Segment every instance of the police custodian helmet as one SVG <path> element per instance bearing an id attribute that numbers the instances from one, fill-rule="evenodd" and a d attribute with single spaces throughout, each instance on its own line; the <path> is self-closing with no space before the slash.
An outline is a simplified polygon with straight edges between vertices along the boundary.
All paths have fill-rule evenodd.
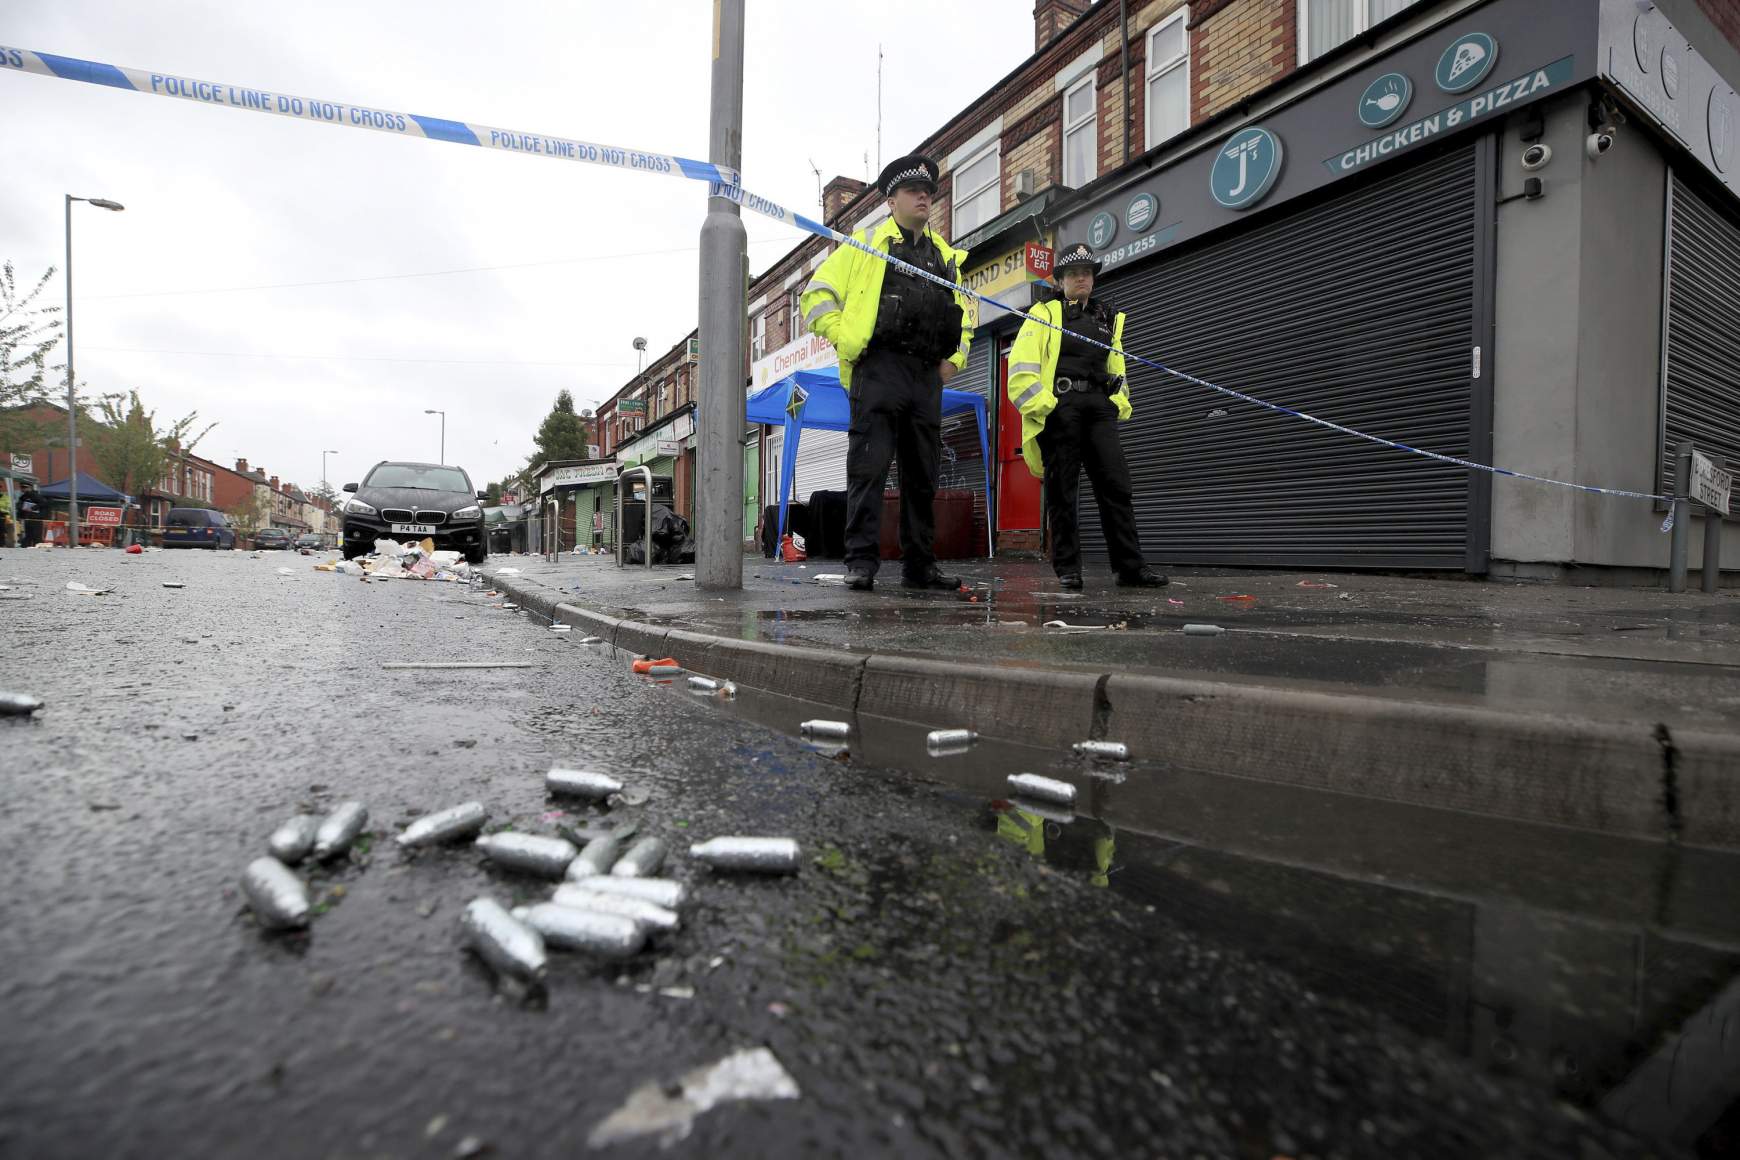
<path id="1" fill-rule="evenodd" d="M 1053 264 L 1054 277 L 1060 277 L 1067 268 L 1087 266 L 1097 276 L 1101 270 L 1102 263 L 1085 243 L 1077 243 L 1065 248 L 1057 254 Z"/>
<path id="2" fill-rule="evenodd" d="M 936 193 L 940 172 L 938 164 L 933 160 L 922 155 L 915 154 L 899 158 L 891 162 L 882 170 L 877 182 L 877 187 L 885 197 L 892 197 L 897 189 L 910 185 L 923 185 L 932 195 Z"/>

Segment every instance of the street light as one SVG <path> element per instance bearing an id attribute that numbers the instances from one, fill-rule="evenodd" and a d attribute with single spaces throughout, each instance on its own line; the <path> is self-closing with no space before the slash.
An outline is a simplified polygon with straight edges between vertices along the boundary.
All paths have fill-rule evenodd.
<path id="1" fill-rule="evenodd" d="M 444 466 L 445 458 L 444 446 L 445 434 L 445 410 L 426 409 L 424 414 L 437 414 L 441 416 L 441 446 L 440 461 Z"/>
<path id="2" fill-rule="evenodd" d="M 100 198 L 79 198 L 65 194 L 66 303 L 66 334 L 67 342 L 66 387 L 69 424 L 69 547 L 78 547 L 77 433 L 75 383 L 73 349 L 73 295 L 72 260 L 71 206 L 74 201 L 83 201 L 105 210 L 120 211 L 125 208 L 120 203 Z"/>
<path id="3" fill-rule="evenodd" d="M 330 491 L 326 468 L 326 457 L 331 454 L 336 454 L 340 452 L 334 450 L 322 450 L 322 480 L 323 490 Z"/>

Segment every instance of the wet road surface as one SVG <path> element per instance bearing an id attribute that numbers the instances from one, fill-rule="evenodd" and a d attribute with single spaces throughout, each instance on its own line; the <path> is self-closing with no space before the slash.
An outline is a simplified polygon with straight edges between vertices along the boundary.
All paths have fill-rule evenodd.
<path id="1" fill-rule="evenodd" d="M 625 658 L 580 645 L 457 585 L 358 581 L 310 571 L 305 556 L 4 552 L 5 616 L 4 682 L 50 702 L 35 721 L 0 720 L 7 788 L 0 810 L 0 1156 L 138 1157 L 572 1155 L 633 1090 L 758 1044 L 770 1048 L 801 1089 L 797 1100 L 727 1103 L 700 1117 L 675 1151 L 696 1155 L 1412 1156 L 1721 1154 L 1736 1146 L 1733 1010 L 1740 960 L 1735 859 L 1154 768 L 1113 771 L 1075 816 L 1050 818 L 1000 800 L 1001 776 L 1061 759 L 1002 746 L 932 761 L 911 728 L 880 724 L 832 758 L 789 736 L 807 706 L 748 694 L 729 704 L 629 675 Z M 547 885 L 487 868 L 470 848 L 401 853 L 389 838 L 412 817 L 475 797 L 499 824 L 538 834 L 631 818 L 678 849 L 718 833 L 787 834 L 803 842 L 806 865 L 796 878 L 756 880 L 714 874 L 677 853 L 671 874 L 692 884 L 683 929 L 626 964 L 553 953 L 546 995 L 504 989 L 458 944 L 457 915 L 469 898 L 542 899 Z M 280 820 L 355 797 L 370 807 L 370 839 L 337 868 L 307 872 L 320 910 L 308 934 L 265 935 L 242 906 L 236 879 Z M 541 777 L 552 763 L 608 770 L 647 795 L 605 811 L 549 801 Z M 1118 828 L 1120 794 L 1164 794 L 1176 823 L 1156 834 Z M 382 672 L 383 661 L 529 660 L 531 669 Z M 660 1155 L 652 1136 L 598 1154 Z M 65 592 L 66 580 L 116 588 L 103 598 Z"/>

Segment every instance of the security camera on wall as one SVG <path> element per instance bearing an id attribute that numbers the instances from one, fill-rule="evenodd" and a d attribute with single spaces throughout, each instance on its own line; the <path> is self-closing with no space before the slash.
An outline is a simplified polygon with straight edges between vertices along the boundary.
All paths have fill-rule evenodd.
<path id="1" fill-rule="evenodd" d="M 1541 169 L 1550 162 L 1553 154 L 1551 148 L 1543 143 L 1536 143 L 1525 148 L 1521 154 L 1520 163 L 1524 170 L 1533 171 Z"/>
<path id="2" fill-rule="evenodd" d="M 1592 133 L 1586 138 L 1585 151 L 1590 160 L 1597 160 L 1612 148 L 1615 138 L 1611 129 L 1604 129 Z"/>

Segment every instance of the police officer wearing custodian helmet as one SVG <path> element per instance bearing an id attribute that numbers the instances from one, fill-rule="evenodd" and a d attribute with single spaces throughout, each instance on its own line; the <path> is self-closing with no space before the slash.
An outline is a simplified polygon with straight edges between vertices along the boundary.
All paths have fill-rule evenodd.
<path id="1" fill-rule="evenodd" d="M 1064 589 L 1083 588 L 1076 511 L 1080 477 L 1084 468 L 1094 489 L 1112 566 L 1120 586 L 1159 587 L 1169 582 L 1145 564 L 1133 515 L 1131 477 L 1114 424 L 1131 417 L 1122 344 L 1125 316 L 1091 293 L 1101 264 L 1084 243 L 1066 247 L 1055 260 L 1054 274 L 1063 298 L 1035 305 L 1018 334 L 1009 357 L 1008 394 L 1022 418 L 1022 455 L 1031 473 L 1042 478 L 1054 569 Z"/>
<path id="2" fill-rule="evenodd" d="M 956 589 L 960 578 L 942 573 L 933 559 L 934 501 L 939 471 L 942 386 L 964 367 L 973 333 L 966 297 L 898 268 L 855 247 L 841 245 L 821 265 L 806 287 L 800 302 L 809 329 L 834 345 L 839 358 L 841 381 L 851 400 L 847 457 L 848 495 L 845 555 L 848 588 L 871 591 L 879 564 L 883 485 L 891 461 L 898 455 L 903 585 L 910 588 Z M 891 216 L 875 228 L 852 235 L 868 246 L 957 285 L 967 256 L 927 227 L 940 169 L 932 159 L 913 154 L 890 163 L 878 177 L 878 187 L 888 200 Z"/>

